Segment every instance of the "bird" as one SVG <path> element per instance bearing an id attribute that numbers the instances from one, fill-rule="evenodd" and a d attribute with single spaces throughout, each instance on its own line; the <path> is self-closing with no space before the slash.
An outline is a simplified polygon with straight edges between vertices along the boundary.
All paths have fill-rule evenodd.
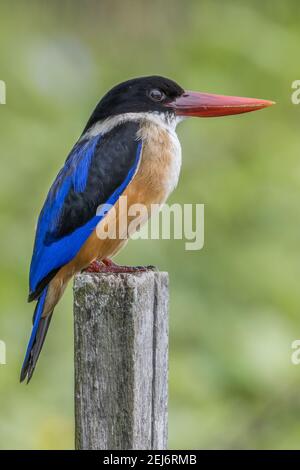
<path id="1" fill-rule="evenodd" d="M 163 204 L 177 185 L 181 166 L 181 147 L 176 132 L 176 124 L 189 117 L 217 117 L 245 113 L 269 107 L 273 101 L 188 91 L 170 79 L 155 75 L 130 79 L 115 86 L 102 97 L 89 118 L 82 133 L 67 157 L 48 193 L 38 219 L 29 276 L 29 302 L 36 301 L 32 329 L 20 375 L 20 381 L 31 380 L 56 306 L 64 292 L 69 280 L 77 273 L 83 270 L 92 271 L 132 272 L 141 268 L 119 266 L 111 260 L 127 242 L 130 234 L 119 233 L 116 237 L 98 237 L 99 228 L 105 230 L 111 222 L 121 218 L 120 197 L 127 197 L 128 206 L 138 203 L 149 208 L 151 204 Z"/>

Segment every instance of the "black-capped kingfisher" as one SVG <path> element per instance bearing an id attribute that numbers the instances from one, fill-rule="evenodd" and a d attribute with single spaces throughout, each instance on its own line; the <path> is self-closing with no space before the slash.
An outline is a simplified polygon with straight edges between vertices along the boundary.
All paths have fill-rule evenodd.
<path id="1" fill-rule="evenodd" d="M 22 369 L 20 379 L 30 381 L 46 336 L 53 312 L 69 281 L 75 273 L 85 269 L 91 270 L 96 269 L 118 270 L 117 266 L 109 260 L 124 246 L 128 237 L 121 236 L 104 238 L 97 237 L 98 228 L 107 224 L 110 218 L 120 219 L 119 196 L 127 197 L 127 207 L 137 203 L 149 207 L 153 204 L 163 204 L 177 184 L 181 165 L 181 147 L 175 130 L 178 123 L 186 117 L 213 117 L 245 113 L 270 106 L 273 102 L 264 100 L 218 95 L 187 91 L 170 79 L 158 76 L 148 76 L 129 80 L 114 87 L 100 100 L 88 121 L 81 136 L 72 149 L 51 187 L 39 216 L 30 270 L 30 286 L 29 301 L 37 301 L 33 318 L 33 326 Z M 110 204 L 116 210 L 104 212 L 96 210 L 104 204 Z M 136 268 L 120 267 L 120 271 L 129 271 Z"/>

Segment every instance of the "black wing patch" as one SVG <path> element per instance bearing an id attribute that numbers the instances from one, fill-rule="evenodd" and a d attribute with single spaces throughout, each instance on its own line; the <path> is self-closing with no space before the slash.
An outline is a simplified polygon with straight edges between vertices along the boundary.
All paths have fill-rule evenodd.
<path id="1" fill-rule="evenodd" d="M 79 192 L 71 188 L 66 198 L 62 207 L 60 216 L 54 231 L 47 232 L 45 243 L 48 244 L 71 233 L 75 229 L 83 225 L 91 219 L 96 213 L 98 206 L 107 202 L 110 196 L 122 183 L 125 179 L 130 168 L 134 165 L 138 145 L 136 134 L 139 127 L 137 123 L 133 122 L 128 123 L 115 127 L 109 132 L 100 137 L 89 167 L 86 187 L 83 192 Z"/>

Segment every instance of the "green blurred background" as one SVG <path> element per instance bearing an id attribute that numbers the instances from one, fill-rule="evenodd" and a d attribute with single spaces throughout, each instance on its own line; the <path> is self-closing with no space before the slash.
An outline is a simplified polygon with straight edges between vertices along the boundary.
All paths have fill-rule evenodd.
<path id="1" fill-rule="evenodd" d="M 291 342 L 300 337 L 299 188 L 300 184 L 299 131 L 300 107 L 291 104 L 291 82 L 299 78 L 299 1 L 170 1 L 32 1 L 2 1 L 0 8 L 0 79 L 7 83 L 7 104 L 0 106 L 0 147 L 1 151 L 0 196 L 1 211 L 0 338 L 7 344 L 7 365 L 0 365 L 0 448 L 5 449 L 34 449 L 73 448 L 73 357 L 72 290 L 70 286 L 58 308 L 33 380 L 29 386 L 19 385 L 18 376 L 31 325 L 32 305 L 26 303 L 28 273 L 36 219 L 50 184 L 82 129 L 97 100 L 114 84 L 134 76 L 156 74 L 168 76 L 188 89 L 277 100 L 277 106 L 259 113 L 216 119 L 195 119 L 184 122 L 177 128 L 183 150 L 183 165 L 180 183 L 170 202 L 205 203 L 205 247 L 201 252 L 184 251 L 184 241 L 132 241 L 118 258 L 119 263 L 154 264 L 169 272 L 171 281 L 169 439 L 170 448 L 300 448 L 300 367 L 291 364 Z"/>

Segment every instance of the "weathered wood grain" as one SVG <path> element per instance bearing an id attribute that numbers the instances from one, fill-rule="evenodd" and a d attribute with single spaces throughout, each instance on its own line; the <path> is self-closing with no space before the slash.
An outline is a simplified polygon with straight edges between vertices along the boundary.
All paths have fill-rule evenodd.
<path id="1" fill-rule="evenodd" d="M 76 449 L 104 449 L 108 450 L 147 449 L 165 449 L 167 445 L 168 355 L 168 274 L 149 270 L 145 272 L 130 274 L 99 274 L 83 273 L 76 276 L 74 283 L 75 354 L 75 411 Z"/>

